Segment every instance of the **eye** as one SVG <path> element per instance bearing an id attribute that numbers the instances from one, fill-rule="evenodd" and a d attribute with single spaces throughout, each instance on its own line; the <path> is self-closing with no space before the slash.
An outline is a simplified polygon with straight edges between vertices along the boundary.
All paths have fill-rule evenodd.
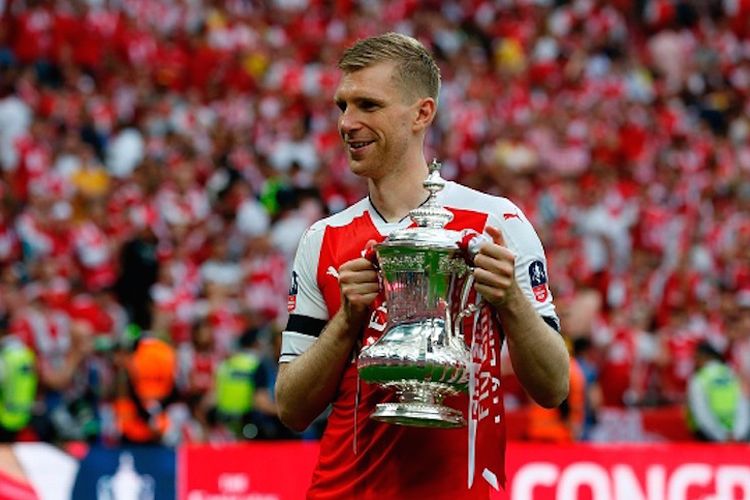
<path id="1" fill-rule="evenodd" d="M 336 101 L 336 105 L 342 113 L 343 112 L 345 111 L 347 106 L 345 102 L 343 101 Z"/>
<path id="2" fill-rule="evenodd" d="M 364 99 L 366 100 L 362 100 L 359 104 L 360 108 L 365 111 L 370 111 L 375 110 L 378 106 L 378 105 L 375 101 Z"/>

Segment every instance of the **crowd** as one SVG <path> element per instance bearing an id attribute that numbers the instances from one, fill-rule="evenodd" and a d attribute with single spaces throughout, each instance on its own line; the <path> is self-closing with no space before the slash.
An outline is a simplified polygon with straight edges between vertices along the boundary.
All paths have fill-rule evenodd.
<path id="1" fill-rule="evenodd" d="M 550 281 L 565 332 L 584 366 L 588 382 L 601 388 L 601 405 L 625 407 L 684 403 L 696 345 L 706 340 L 723 355 L 750 391 L 750 2 L 744 0 L 469 0 L 437 1 L 204 0 L 4 0 L 0 32 L 0 333 L 31 348 L 38 385 L 29 423 L 9 438 L 179 441 L 291 436 L 274 420 L 273 386 L 279 334 L 286 320 L 288 264 L 308 224 L 363 197 L 366 186 L 349 172 L 340 145 L 332 96 L 337 81 L 336 56 L 353 40 L 388 29 L 414 34 L 437 54 L 444 81 L 437 122 L 429 139 L 429 155 L 443 161 L 443 176 L 516 201 L 537 228 L 549 259 Z M 239 388 L 221 386 L 228 371 L 249 374 L 252 408 L 221 408 Z M 127 427 L 128 418 L 146 422 L 145 434 Z M 507 405 L 524 404 L 522 395 L 509 391 Z M 229 361 L 239 352 L 250 352 L 245 360 Z"/>

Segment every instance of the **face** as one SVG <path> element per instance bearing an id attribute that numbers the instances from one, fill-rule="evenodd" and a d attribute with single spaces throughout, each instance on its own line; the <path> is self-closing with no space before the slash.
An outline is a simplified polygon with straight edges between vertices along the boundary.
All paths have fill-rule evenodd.
<path id="1" fill-rule="evenodd" d="M 335 95 L 334 99 L 341 112 L 338 122 L 339 131 L 343 140 L 350 167 L 355 174 L 374 179 L 380 178 L 404 167 L 415 150 L 421 153 L 421 141 L 420 126 L 414 124 L 418 121 L 420 103 L 425 99 L 409 100 L 393 80 L 394 63 L 380 63 L 351 73 L 344 74 Z"/>

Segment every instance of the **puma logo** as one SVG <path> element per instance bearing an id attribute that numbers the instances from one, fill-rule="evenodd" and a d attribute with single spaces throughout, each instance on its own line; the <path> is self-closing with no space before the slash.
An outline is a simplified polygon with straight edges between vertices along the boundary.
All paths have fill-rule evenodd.
<path id="1" fill-rule="evenodd" d="M 339 274 L 337 270 L 332 266 L 329 266 L 327 270 L 326 274 L 329 275 L 333 276 L 338 282 L 339 279 Z"/>
<path id="2" fill-rule="evenodd" d="M 504 213 L 503 216 L 504 220 L 507 220 L 515 218 L 519 220 L 520 221 L 521 219 L 519 214 L 517 211 L 514 213 Z"/>

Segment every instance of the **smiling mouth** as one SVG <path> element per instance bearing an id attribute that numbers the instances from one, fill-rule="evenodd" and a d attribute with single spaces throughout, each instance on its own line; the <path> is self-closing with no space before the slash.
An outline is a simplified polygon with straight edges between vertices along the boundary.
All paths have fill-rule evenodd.
<path id="1" fill-rule="evenodd" d="M 349 147 L 351 151 L 355 152 L 359 151 L 363 149 L 367 146 L 373 143 L 375 141 L 350 141 L 352 142 L 348 142 L 348 147 Z"/>

